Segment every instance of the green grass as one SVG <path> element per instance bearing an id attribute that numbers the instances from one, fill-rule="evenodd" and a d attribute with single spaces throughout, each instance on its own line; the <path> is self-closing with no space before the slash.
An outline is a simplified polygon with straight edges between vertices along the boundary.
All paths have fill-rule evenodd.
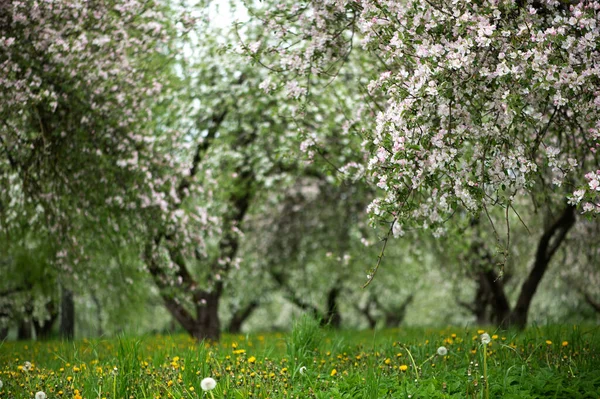
<path id="1" fill-rule="evenodd" d="M 600 336 L 598 327 L 559 326 L 529 329 L 522 333 L 488 330 L 493 339 L 487 348 L 480 343 L 478 329 L 447 328 L 442 330 L 402 329 L 375 332 L 325 331 L 309 319 L 300 319 L 289 334 L 226 335 L 218 345 L 197 344 L 185 336 L 162 336 L 78 341 L 74 343 L 50 342 L 0 342 L 0 398 L 33 398 L 38 391 L 43 391 L 51 398 L 192 398 L 211 397 L 201 390 L 200 381 L 209 375 L 218 381 L 213 398 L 487 398 L 483 354 L 486 349 L 487 378 L 490 398 L 600 398 Z M 439 346 L 448 348 L 447 356 L 436 355 Z M 29 371 L 22 369 L 26 361 L 33 364 Z"/>

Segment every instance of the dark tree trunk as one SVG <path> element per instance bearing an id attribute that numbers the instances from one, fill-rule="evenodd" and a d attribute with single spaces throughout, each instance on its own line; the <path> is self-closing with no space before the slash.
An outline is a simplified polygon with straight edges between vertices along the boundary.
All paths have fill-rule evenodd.
<path id="1" fill-rule="evenodd" d="M 359 305 L 355 304 L 354 306 L 356 310 L 366 318 L 370 329 L 375 329 L 377 322 L 376 318 L 372 315 L 371 310 L 372 312 L 372 307 L 376 306 L 376 301 L 372 298 L 370 296 L 367 302 L 364 307 L 360 307 Z"/>
<path id="2" fill-rule="evenodd" d="M 337 305 L 337 299 L 340 293 L 340 288 L 336 285 L 329 290 L 327 297 L 327 308 L 326 313 L 324 319 L 324 323 L 335 329 L 339 329 L 341 325 L 341 315 L 339 309 Z"/>
<path id="3" fill-rule="evenodd" d="M 61 338 L 68 340 L 72 340 L 75 335 L 75 308 L 74 301 L 73 292 L 63 287 L 62 289 L 61 308 L 60 317 L 59 334 Z"/>
<path id="4" fill-rule="evenodd" d="M 219 259 L 205 265 L 209 272 L 207 286 L 213 288 L 210 292 L 203 290 L 188 269 L 186 260 L 174 234 L 166 232 L 167 228 L 159 229 L 145 246 L 144 255 L 147 267 L 161 293 L 164 304 L 171 314 L 188 333 L 198 340 L 207 339 L 217 341 L 220 337 L 220 321 L 218 313 L 219 302 L 223 289 L 222 280 L 216 276 L 226 275 L 239 250 L 239 236 L 236 231 L 241 225 L 254 194 L 254 175 L 248 158 L 236 168 L 237 175 L 236 188 L 228 199 L 228 213 L 224 215 L 223 234 L 219 242 Z M 192 179 L 198 172 L 200 163 L 217 135 L 218 130 L 227 115 L 228 109 L 224 109 L 219 115 L 214 115 L 208 128 L 207 136 L 197 145 L 188 176 L 180 181 L 177 192 L 182 200 L 187 196 Z M 167 249 L 171 261 L 177 266 L 175 280 L 164 268 L 157 255 L 159 248 Z M 256 139 L 256 132 L 241 131 L 233 148 L 249 146 Z M 197 253 L 197 261 L 208 262 Z M 178 281 L 178 287 L 170 285 L 173 280 Z M 186 301 L 180 301 L 175 295 L 185 297 Z M 219 260 L 228 259 L 224 266 Z"/>
<path id="5" fill-rule="evenodd" d="M 529 308 L 535 293 L 544 275 L 553 256 L 565 238 L 570 229 L 574 226 L 576 220 L 574 207 L 568 206 L 562 213 L 559 219 L 546 230 L 539 241 L 533 266 L 527 278 L 523 284 L 516 305 L 512 311 L 502 324 L 505 327 L 515 327 L 522 329 L 526 326 Z"/>
<path id="6" fill-rule="evenodd" d="M 220 337 L 220 323 L 218 315 L 218 306 L 222 288 L 220 283 L 216 284 L 217 289 L 211 293 L 199 289 L 196 282 L 189 273 L 185 265 L 179 256 L 175 254 L 175 250 L 170 251 L 171 257 L 179 267 L 178 273 L 182 282 L 179 288 L 182 295 L 191 297 L 195 311 L 195 317 L 186 306 L 171 293 L 172 289 L 169 285 L 169 278 L 159 264 L 153 245 L 147 244 L 145 252 L 145 258 L 148 269 L 160 291 L 165 306 L 174 319 L 193 337 L 198 340 L 208 339 L 217 341 Z"/>
<path id="7" fill-rule="evenodd" d="M 506 296 L 503 282 L 496 272 L 492 269 L 483 272 L 483 277 L 490 294 L 489 302 L 491 309 L 490 322 L 500 325 L 506 320 L 510 313 L 510 304 Z"/>
<path id="8" fill-rule="evenodd" d="M 470 226 L 474 231 L 475 235 L 466 259 L 467 263 L 474 266 L 470 274 L 476 283 L 476 291 L 472 302 L 464 302 L 458 301 L 460 305 L 472 312 L 476 319 L 477 325 L 487 325 L 499 319 L 504 319 L 510 310 L 510 307 L 503 291 L 503 283 L 499 280 L 497 275 L 492 268 L 494 263 L 493 255 L 486 244 L 479 235 L 479 227 L 480 221 L 477 217 L 471 220 Z"/>
<path id="9" fill-rule="evenodd" d="M 218 314 L 218 310 L 220 299 L 220 292 L 214 292 L 205 295 L 202 302 L 196 307 L 197 318 L 192 331 L 189 331 L 192 336 L 198 340 L 205 340 L 218 341 L 220 338 L 220 320 Z"/>
<path id="10" fill-rule="evenodd" d="M 600 302 L 595 301 L 589 293 L 584 293 L 584 297 L 587 303 L 598 313 L 600 313 Z"/>
<path id="11" fill-rule="evenodd" d="M 55 303 L 53 299 L 46 304 L 46 309 L 49 315 L 49 320 L 40 321 L 34 320 L 33 322 L 33 326 L 36 333 L 36 340 L 46 340 L 50 338 L 52 329 L 58 317 L 58 311 Z"/>
<path id="12" fill-rule="evenodd" d="M 99 299 L 95 293 L 92 293 L 91 297 L 96 307 L 96 312 L 97 330 L 97 334 L 99 337 L 103 336 L 103 325 L 102 327 L 103 322 L 102 313 L 102 305 Z"/>
<path id="13" fill-rule="evenodd" d="M 470 309 L 476 317 L 476 321 L 477 325 L 484 325 L 489 324 L 490 320 L 487 310 L 488 310 L 488 306 L 491 302 L 489 286 L 485 277 L 485 273 L 480 271 L 477 275 L 477 288 L 472 306 Z"/>
<path id="14" fill-rule="evenodd" d="M 0 328 L 0 341 L 2 341 L 6 339 L 8 335 L 9 329 L 8 327 L 2 327 L 4 328 Z"/>
<path id="15" fill-rule="evenodd" d="M 391 310 L 385 310 L 385 326 L 388 328 L 394 328 L 400 326 L 403 322 L 405 318 L 407 309 L 414 299 L 414 294 L 410 294 L 404 301 L 400 306 Z"/>
<path id="16" fill-rule="evenodd" d="M 227 329 L 228 332 L 236 334 L 241 332 L 241 328 L 243 324 L 252 314 L 259 306 L 259 301 L 252 301 L 243 308 L 238 310 L 233 313 L 232 318 Z"/>
<path id="17" fill-rule="evenodd" d="M 32 328 L 30 320 L 22 319 L 19 324 L 18 329 L 17 339 L 20 340 L 31 340 L 32 338 Z"/>

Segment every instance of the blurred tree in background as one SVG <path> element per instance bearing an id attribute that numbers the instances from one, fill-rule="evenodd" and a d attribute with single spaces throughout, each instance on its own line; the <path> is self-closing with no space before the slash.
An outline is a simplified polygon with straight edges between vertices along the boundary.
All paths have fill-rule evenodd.
<path id="1" fill-rule="evenodd" d="M 99 3 L 59 1 L 0 3 L 0 115 L 0 336 L 36 337 L 113 334 L 131 330 L 159 332 L 179 326 L 197 339 L 218 339 L 223 328 L 236 333 L 246 328 L 281 329 L 299 312 L 309 312 L 332 327 L 375 328 L 410 324 L 485 323 L 524 326 L 531 313 L 535 320 L 598 320 L 597 223 L 575 215 L 596 213 L 598 114 L 598 10 L 595 3 L 525 5 L 520 3 L 382 2 L 231 2 L 230 11 L 208 3 L 112 0 Z M 244 15 L 245 22 L 232 25 L 214 20 L 230 12 L 228 20 Z M 381 263 L 382 278 L 373 280 Z"/>

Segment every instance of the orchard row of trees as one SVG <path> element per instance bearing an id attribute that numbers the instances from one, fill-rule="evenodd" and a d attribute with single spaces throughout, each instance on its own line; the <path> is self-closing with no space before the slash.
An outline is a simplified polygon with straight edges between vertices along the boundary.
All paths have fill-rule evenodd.
<path id="1" fill-rule="evenodd" d="M 552 264 L 557 279 L 597 310 L 597 249 L 597 222 L 589 216 L 599 212 L 598 140 L 600 95 L 599 6 L 596 2 L 448 1 L 354 1 L 262 2 L 244 4 L 249 19 L 229 29 L 214 27 L 207 3 L 181 6 L 160 1 L 65 1 L 0 3 L 1 114 L 0 135 L 0 256 L 0 329 L 19 326 L 25 338 L 34 329 L 38 337 L 46 336 L 59 316 L 65 336 L 73 336 L 73 293 L 94 303 L 100 327 L 111 309 L 122 309 L 159 298 L 173 319 L 196 339 L 219 339 L 224 312 L 233 331 L 274 295 L 333 326 L 341 326 L 343 314 L 360 314 L 369 326 L 398 324 L 419 293 L 440 285 L 479 322 L 524 327 L 536 292 Z M 471 280 L 474 296 L 468 299 L 459 288 Z"/>

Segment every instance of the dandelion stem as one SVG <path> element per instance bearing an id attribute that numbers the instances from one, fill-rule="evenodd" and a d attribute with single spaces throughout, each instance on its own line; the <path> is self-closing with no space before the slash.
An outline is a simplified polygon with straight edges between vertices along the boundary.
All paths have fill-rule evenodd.
<path id="1" fill-rule="evenodd" d="M 415 362 L 413 357 L 409 349 L 405 346 L 404 347 L 404 348 L 408 354 L 411 360 L 413 367 L 415 371 L 416 379 L 417 381 L 419 378 L 418 369 Z"/>
<path id="2" fill-rule="evenodd" d="M 419 367 L 421 367 L 425 364 L 433 359 L 436 355 L 437 354 L 435 354 L 431 356 L 420 364 Z"/>
<path id="3" fill-rule="evenodd" d="M 489 399 L 489 388 L 487 372 L 487 344 L 483 344 L 483 369 L 485 388 L 485 399 Z"/>

